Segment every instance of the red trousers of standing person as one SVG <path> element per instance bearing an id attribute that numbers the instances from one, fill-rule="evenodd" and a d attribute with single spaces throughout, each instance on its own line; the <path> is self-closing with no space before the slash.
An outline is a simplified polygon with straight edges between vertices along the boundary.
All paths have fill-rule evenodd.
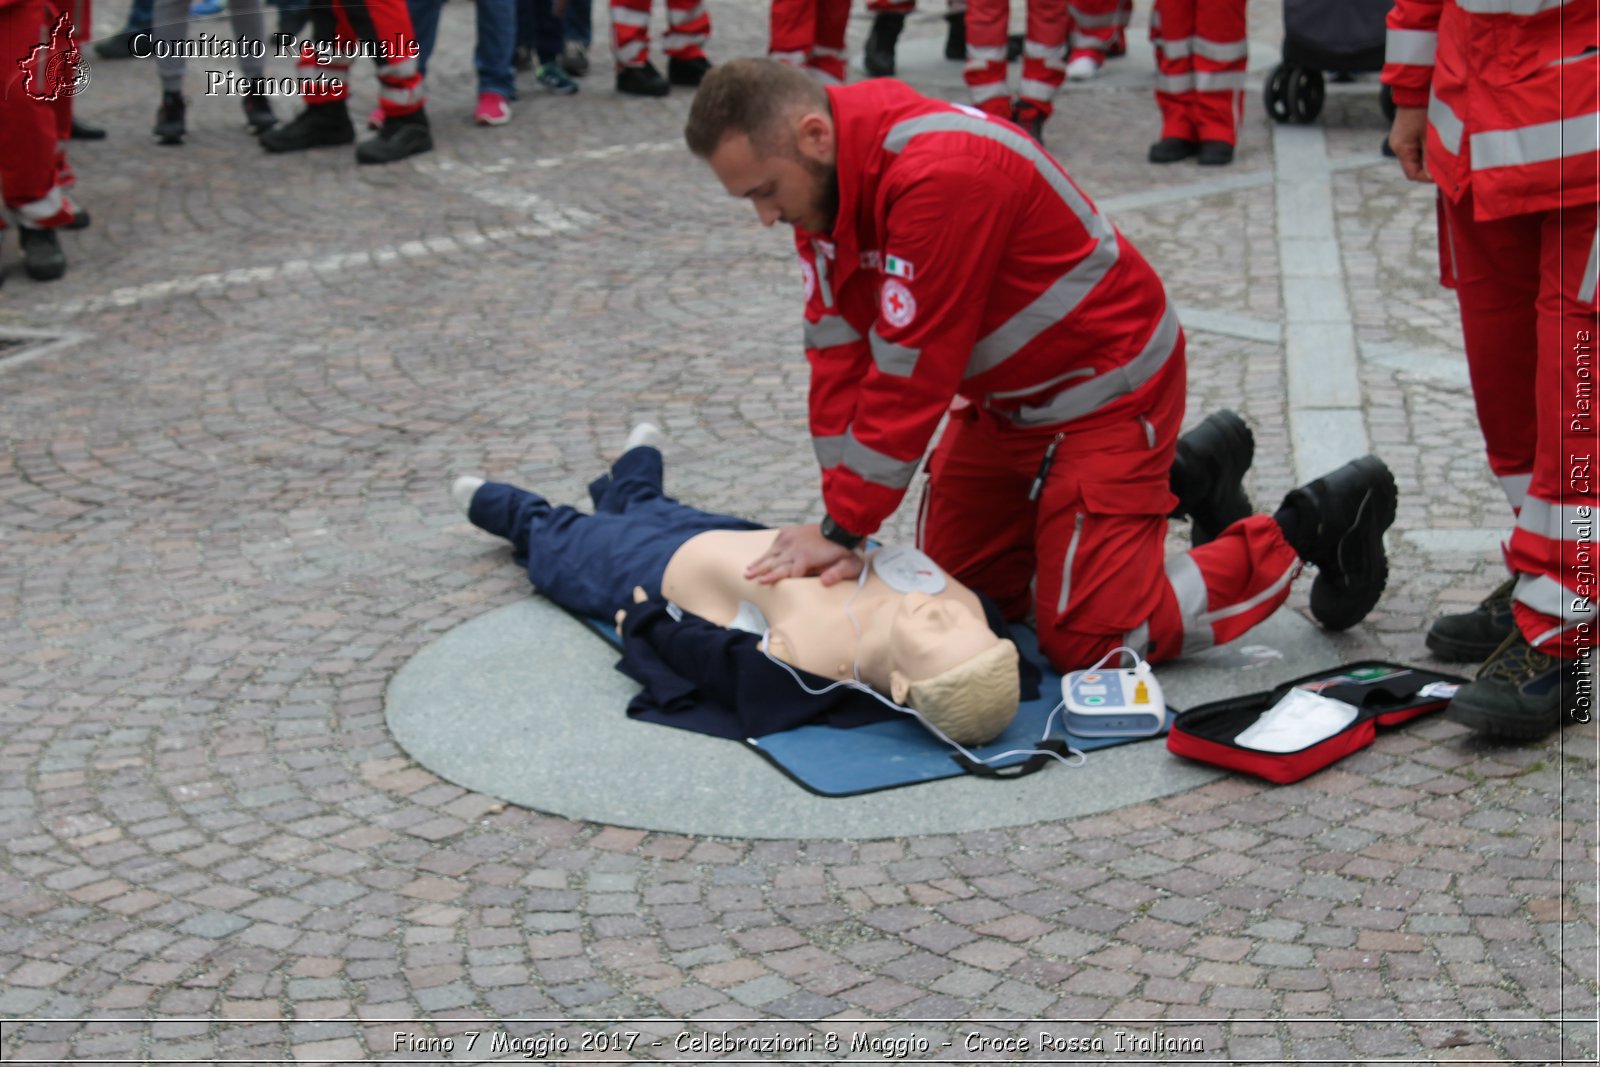
<path id="1" fill-rule="evenodd" d="M 1176 502 L 1169 489 L 1169 474 L 1183 405 L 1181 360 L 1177 360 L 1177 397 L 1163 395 L 1141 417 L 1123 414 L 1066 424 L 1037 500 L 1028 499 L 1044 455 L 1061 428 L 1021 431 L 971 406 L 954 413 L 932 458 L 919 526 L 919 545 L 952 575 L 995 600 L 1009 619 L 1034 615 L 1041 650 L 1059 671 L 1085 668 L 1119 645 L 1129 645 L 1154 663 L 1234 639 L 1281 606 L 1302 563 L 1271 516 L 1255 515 L 1230 525 L 1211 543 L 1165 559 L 1166 519 Z"/>
<path id="2" fill-rule="evenodd" d="M 849 16 L 850 0 L 773 0 L 770 17 L 769 56 L 793 66 L 811 70 L 829 82 L 842 84 L 846 76 L 846 30 Z"/>
<path id="3" fill-rule="evenodd" d="M 651 0 L 610 0 L 614 57 L 619 68 L 645 65 L 649 58 Z M 683 60 L 706 59 L 704 47 L 711 33 L 711 22 L 704 0 L 667 0 L 668 32 L 663 42 L 663 49 L 668 57 Z"/>
<path id="4" fill-rule="evenodd" d="M 1162 138 L 1177 138 L 1189 141 L 1219 141 L 1235 145 L 1245 85 L 1248 46 L 1245 0 L 1156 0 L 1152 17 L 1151 37 L 1156 50 L 1158 72 L 1156 97 L 1162 118 Z"/>
<path id="5" fill-rule="evenodd" d="M 1596 303 L 1596 281 L 1600 266 L 1596 204 L 1481 221 L 1474 218 L 1470 189 L 1457 203 L 1440 196 L 1440 250 L 1444 284 L 1457 290 L 1473 393 L 1491 467 L 1517 517 L 1506 552 L 1507 564 L 1518 578 L 1512 603 L 1517 624 L 1530 643 L 1549 655 L 1569 659 L 1594 644 L 1595 546 L 1597 451 L 1596 383 L 1600 325 Z"/>
<path id="6" fill-rule="evenodd" d="M 62 144 L 60 97 L 72 95 L 71 72 L 63 69 L 59 59 L 76 47 L 56 30 L 57 21 L 43 0 L 14 0 L 0 3 L 0 109 L 0 188 L 5 204 L 24 225 L 40 229 L 58 228 L 73 221 L 73 209 L 65 195 L 62 177 L 71 173 L 66 169 Z M 70 134 L 70 111 L 66 111 L 66 134 Z M 39 99 L 53 95 L 57 100 Z M 25 65 L 15 60 L 30 59 Z"/>
<path id="7" fill-rule="evenodd" d="M 1009 3 L 1005 0 L 969 0 L 966 13 L 967 59 L 964 75 L 974 105 L 999 117 L 1012 118 L 1013 110 L 1007 75 L 1006 47 L 1009 28 Z M 1022 72 L 1018 96 L 1020 106 L 1034 108 L 1045 119 L 1053 112 L 1053 100 L 1065 77 L 1066 45 L 1069 18 L 1063 0 L 1028 0 Z"/>
<path id="8" fill-rule="evenodd" d="M 1086 55 L 1101 64 L 1110 56 L 1125 48 L 1123 33 L 1131 15 L 1131 5 L 1119 0 L 1072 0 L 1068 3 L 1069 29 L 1067 62 Z"/>
<path id="9" fill-rule="evenodd" d="M 382 56 L 376 59 L 380 106 L 386 118 L 411 115 L 425 107 L 426 93 L 418 63 L 416 41 L 409 11 L 404 0 L 330 0 L 311 5 L 312 24 L 316 41 L 331 46 L 321 51 L 310 40 L 303 45 L 296 69 L 302 81 L 302 100 L 308 107 L 339 102 L 348 98 L 348 79 L 354 42 L 380 46 Z"/>

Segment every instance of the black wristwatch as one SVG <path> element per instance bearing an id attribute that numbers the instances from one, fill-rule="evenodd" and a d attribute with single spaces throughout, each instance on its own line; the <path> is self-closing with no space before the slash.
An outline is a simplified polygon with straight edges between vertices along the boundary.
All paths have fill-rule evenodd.
<path id="1" fill-rule="evenodd" d="M 842 527 L 830 516 L 825 516 L 820 525 L 820 529 L 823 537 L 832 542 L 848 549 L 855 549 L 865 540 L 865 536 L 852 533 Z"/>

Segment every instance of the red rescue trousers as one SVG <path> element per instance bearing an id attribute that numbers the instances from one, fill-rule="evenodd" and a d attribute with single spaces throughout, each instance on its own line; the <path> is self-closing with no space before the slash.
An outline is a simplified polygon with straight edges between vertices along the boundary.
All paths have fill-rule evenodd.
<path id="1" fill-rule="evenodd" d="M 1491 469 L 1502 484 L 1516 519 L 1505 557 L 1517 579 L 1513 607 L 1518 626 L 1529 642 L 1549 654 L 1568 659 L 1595 645 L 1596 489 L 1600 443 L 1596 413 L 1597 350 L 1600 346 L 1600 324 L 1596 304 L 1596 281 L 1600 268 L 1596 204 L 1482 221 L 1474 219 L 1470 189 L 1458 203 L 1439 197 L 1442 281 L 1457 292 L 1474 398 Z"/>
<path id="2" fill-rule="evenodd" d="M 1009 119 L 1012 115 L 1012 98 L 1007 83 L 1006 47 L 1009 28 L 1009 3 L 1005 0 L 969 0 L 966 13 L 967 57 L 964 75 L 973 103 L 984 111 Z M 1020 103 L 1037 109 L 1045 118 L 1052 114 L 1054 97 L 1065 77 L 1066 45 L 1069 22 L 1066 5 L 1060 0 L 1028 0 L 1021 78 L 1018 95 Z"/>
<path id="3" fill-rule="evenodd" d="M 1156 97 L 1162 118 L 1162 138 L 1175 137 L 1190 141 L 1211 140 L 1235 144 L 1245 85 L 1248 46 L 1245 0 L 1155 0 L 1150 33 L 1156 50 L 1158 72 Z"/>
<path id="4" fill-rule="evenodd" d="M 773 0 L 770 17 L 769 56 L 793 66 L 813 71 L 828 83 L 843 84 L 846 76 L 846 30 L 849 16 L 850 0 Z"/>
<path id="5" fill-rule="evenodd" d="M 409 11 L 404 0 L 332 0 L 311 5 L 315 39 L 332 47 L 321 52 L 310 40 L 303 45 L 296 71 L 302 82 L 301 98 L 308 107 L 339 102 L 348 98 L 348 76 L 357 41 L 382 52 L 376 58 L 380 106 L 386 118 L 412 114 L 425 107 L 426 93 L 418 63 L 416 41 Z"/>
<path id="6" fill-rule="evenodd" d="M 643 66 L 649 59 L 651 0 L 610 0 L 613 54 L 618 68 Z M 667 0 L 668 32 L 663 41 L 663 50 L 668 57 L 686 60 L 705 58 L 704 47 L 711 33 L 711 21 L 704 0 Z"/>
<path id="7" fill-rule="evenodd" d="M 1131 15 L 1131 4 L 1120 0 L 1072 0 L 1066 5 L 1069 17 L 1068 62 L 1081 56 L 1089 56 L 1103 64 L 1108 56 L 1124 48 L 1123 33 Z"/>
<path id="8" fill-rule="evenodd" d="M 1019 431 L 972 407 L 954 413 L 933 456 L 919 524 L 919 542 L 932 558 L 960 580 L 993 599 L 1009 619 L 1021 619 L 1033 610 L 1041 649 L 1059 671 L 1085 668 L 1119 645 L 1128 645 L 1155 663 L 1237 638 L 1281 606 L 1301 563 L 1274 520 L 1261 514 L 1236 522 L 1208 544 L 1164 560 L 1167 517 L 1176 502 L 1167 485 L 1183 403 L 1181 368 L 1175 397 L 1162 396 L 1140 416 L 1127 414 L 1067 424 L 1037 501 L 1027 498 L 1054 431 Z"/>
<path id="9" fill-rule="evenodd" d="M 65 111 L 66 131 L 61 130 L 60 96 L 70 96 L 71 75 L 58 66 L 52 71 L 50 60 L 63 51 L 51 37 L 55 17 L 43 0 L 22 0 L 0 5 L 0 57 L 14 57 L 0 63 L 0 194 L 23 225 L 39 228 L 57 228 L 73 221 L 73 209 L 64 192 L 63 175 L 70 179 L 62 144 L 70 129 L 70 111 Z M 55 93 L 57 101 L 35 99 Z M 26 65 L 15 60 L 34 56 Z"/>

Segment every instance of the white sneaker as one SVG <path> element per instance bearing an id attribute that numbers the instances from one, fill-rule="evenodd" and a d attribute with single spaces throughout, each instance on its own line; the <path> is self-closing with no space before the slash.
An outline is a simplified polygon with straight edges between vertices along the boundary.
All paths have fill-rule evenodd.
<path id="1" fill-rule="evenodd" d="M 666 434 L 656 425 L 649 422 L 641 422 L 633 427 L 625 441 L 623 449 L 624 453 L 638 447 L 646 446 L 655 448 L 659 451 L 664 450 L 667 441 Z"/>
<path id="2" fill-rule="evenodd" d="M 472 500 L 477 490 L 485 484 L 485 479 L 472 476 L 460 476 L 453 482 L 450 492 L 453 500 L 464 514 L 469 513 Z"/>
<path id="3" fill-rule="evenodd" d="M 1067 63 L 1066 74 L 1069 80 L 1076 81 L 1084 81 L 1094 79 L 1101 70 L 1101 62 L 1096 58 L 1089 56 L 1080 56 Z"/>

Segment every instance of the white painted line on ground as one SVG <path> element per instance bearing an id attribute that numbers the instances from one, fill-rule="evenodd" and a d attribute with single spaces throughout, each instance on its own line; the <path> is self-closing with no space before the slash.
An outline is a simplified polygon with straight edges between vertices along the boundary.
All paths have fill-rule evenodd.
<path id="1" fill-rule="evenodd" d="M 1283 341 L 1283 330 L 1278 324 L 1257 319 L 1180 304 L 1178 311 L 1180 321 L 1186 333 L 1203 332 L 1277 345 Z"/>
<path id="2" fill-rule="evenodd" d="M 1151 207 L 1183 202 L 1204 197 L 1271 185 L 1275 179 L 1273 173 L 1268 171 L 1251 171 L 1221 179 L 1194 182 L 1172 187 L 1103 198 L 1096 201 L 1097 207 L 1106 212 L 1131 211 Z"/>
<path id="3" fill-rule="evenodd" d="M 1359 344 L 1362 360 L 1425 379 L 1436 385 L 1470 391 L 1471 386 L 1467 364 L 1464 358 L 1431 354 L 1386 342 L 1363 342 Z"/>
<path id="4" fill-rule="evenodd" d="M 12 356 L 0 357 L 0 373 L 25 365 L 62 349 L 76 345 L 91 338 L 93 334 L 81 331 L 42 330 L 16 326 L 5 325 L 0 327 L 0 333 L 12 337 L 37 337 L 42 343 L 26 346 Z"/>
<path id="5" fill-rule="evenodd" d="M 1448 528 L 1407 530 L 1401 535 L 1408 546 L 1425 554 L 1436 555 L 1499 555 L 1502 543 L 1509 537 L 1510 531 L 1508 515 L 1508 527 L 1500 529 L 1480 528 Z"/>

